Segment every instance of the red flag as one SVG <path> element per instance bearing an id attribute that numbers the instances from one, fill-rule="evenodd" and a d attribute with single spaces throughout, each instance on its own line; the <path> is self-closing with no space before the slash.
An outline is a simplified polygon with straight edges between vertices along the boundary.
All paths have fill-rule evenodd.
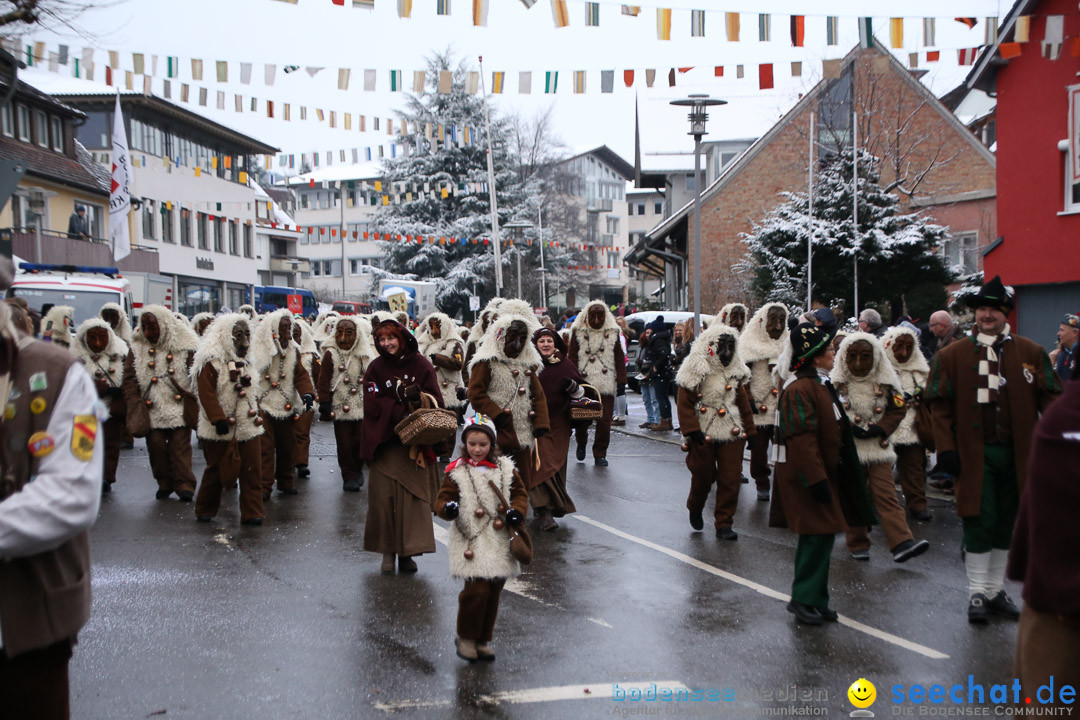
<path id="1" fill-rule="evenodd" d="M 940 59 L 940 51 L 927 51 L 927 62 L 938 62 Z"/>
<path id="2" fill-rule="evenodd" d="M 1002 59 L 1010 59 L 1021 55 L 1021 44 L 1016 42 L 1009 42 L 1007 43 L 1000 43 L 999 48 L 1000 54 Z M 1077 41 L 1080 41 L 1080 38 L 1075 38 L 1073 43 L 1074 57 L 1079 56 L 1076 51 L 1078 46 Z"/>
<path id="3" fill-rule="evenodd" d="M 628 87 L 632 87 L 634 80 L 634 70 L 624 70 L 624 84 Z"/>
<path id="4" fill-rule="evenodd" d="M 805 18 L 801 15 L 791 15 L 790 20 L 791 46 L 800 47 L 804 47 L 804 34 L 805 30 L 804 23 Z"/>
<path id="5" fill-rule="evenodd" d="M 714 76 L 719 77 L 724 76 L 724 70 L 723 66 L 714 66 Z"/>
<path id="6" fill-rule="evenodd" d="M 773 80 L 773 67 L 771 63 L 759 64 L 759 89 L 770 89 L 774 87 Z"/>
<path id="7" fill-rule="evenodd" d="M 969 29 L 974 27 L 977 23 L 977 18 L 973 17 L 956 17 L 955 20 L 967 26 Z"/>

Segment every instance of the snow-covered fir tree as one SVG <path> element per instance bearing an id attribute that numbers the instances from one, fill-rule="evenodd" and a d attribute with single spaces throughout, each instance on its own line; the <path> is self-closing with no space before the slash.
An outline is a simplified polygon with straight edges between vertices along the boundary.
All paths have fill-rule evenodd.
<path id="1" fill-rule="evenodd" d="M 400 201 L 379 207 L 372 224 L 382 234 L 447 238 L 447 243 L 382 241 L 389 272 L 437 281 L 437 305 L 452 316 L 468 309 L 468 296 L 480 294 L 482 306 L 494 293 L 494 265 L 487 167 L 487 139 L 482 95 L 466 92 L 468 66 L 463 62 L 456 65 L 448 52 L 429 59 L 425 92 L 408 95 L 405 109 L 397 113 L 410 132 L 404 139 L 409 152 L 384 160 L 384 182 Z M 520 159 L 515 157 L 509 140 L 512 136 L 511 122 L 490 110 L 493 161 L 500 228 L 511 220 L 523 220 L 532 224 L 511 247 L 509 234 L 502 230 L 503 296 L 515 295 L 517 254 L 522 253 L 522 295 L 538 303 L 538 247 L 537 210 L 549 187 L 539 172 L 521 173 Z M 546 247 L 546 264 L 553 268 L 571 264 L 565 249 Z M 440 71 L 452 71 L 453 79 L 450 93 L 438 93 Z M 543 241 L 551 243 L 554 235 L 545 227 Z M 465 141 L 465 128 L 469 128 L 469 139 Z M 440 126 L 444 140 L 438 139 Z M 444 198 L 442 188 L 450 188 Z"/>
<path id="2" fill-rule="evenodd" d="M 896 196 L 881 189 L 877 159 L 861 150 L 859 157 L 858 199 L 858 243 L 853 235 L 852 154 L 847 150 L 822 159 L 814 183 L 812 283 L 814 301 L 834 306 L 841 305 L 853 315 L 853 254 L 858 260 L 859 302 L 862 307 L 892 308 L 894 316 L 905 310 L 914 317 L 924 317 L 944 305 L 944 286 L 953 280 L 957 272 L 946 264 L 938 250 L 948 236 L 948 230 L 919 213 L 902 213 Z M 741 267 L 753 275 L 752 289 L 762 300 L 783 302 L 796 307 L 805 305 L 808 222 L 808 194 L 786 192 L 781 195 L 786 199 L 742 237 L 748 251 L 748 259 Z"/>

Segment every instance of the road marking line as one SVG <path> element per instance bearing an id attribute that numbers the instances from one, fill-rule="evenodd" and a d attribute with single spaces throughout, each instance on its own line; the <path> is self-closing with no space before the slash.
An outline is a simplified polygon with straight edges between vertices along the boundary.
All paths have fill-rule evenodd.
<path id="1" fill-rule="evenodd" d="M 613 527 L 579 514 L 569 516 L 617 536 L 661 553 L 696 568 L 743 586 L 773 599 L 787 602 L 792 598 L 788 595 L 719 568 L 677 551 L 635 536 Z M 949 655 L 878 629 L 877 629 L 840 614 L 838 623 L 874 637 L 933 659 L 948 659 Z"/>
<path id="2" fill-rule="evenodd" d="M 560 610 L 566 610 L 562 606 L 545 600 L 533 593 L 531 584 L 519 577 L 508 580 L 504 586 L 505 590 L 543 605 Z M 437 523 L 433 523 L 434 533 L 436 541 L 448 547 L 448 530 Z M 607 628 L 614 629 L 612 625 L 598 618 L 585 618 L 590 621 Z"/>
<path id="3" fill-rule="evenodd" d="M 633 689 L 643 693 L 647 690 L 661 691 L 667 689 L 674 693 L 681 691 L 690 692 L 690 688 L 678 681 L 662 681 L 630 683 L 614 683 L 606 681 L 590 685 L 568 685 L 504 691 L 477 696 L 474 702 L 479 705 L 519 704 L 570 700 L 593 699 L 611 699 L 613 694 L 613 686 L 617 684 L 620 690 L 626 691 L 628 695 Z M 376 702 L 374 708 L 389 713 L 404 710 L 435 707 L 447 707 L 453 703 L 449 700 L 421 700 L 409 699 L 400 701 Z"/>

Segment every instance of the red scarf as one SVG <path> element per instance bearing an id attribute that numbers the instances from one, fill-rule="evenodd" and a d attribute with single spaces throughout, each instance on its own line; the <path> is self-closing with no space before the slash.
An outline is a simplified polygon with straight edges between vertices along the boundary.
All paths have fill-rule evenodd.
<path id="1" fill-rule="evenodd" d="M 497 464 L 488 460 L 476 461 L 469 457 L 459 457 L 448 465 L 445 472 L 450 472 L 459 466 L 463 462 L 473 467 L 498 468 Z"/>

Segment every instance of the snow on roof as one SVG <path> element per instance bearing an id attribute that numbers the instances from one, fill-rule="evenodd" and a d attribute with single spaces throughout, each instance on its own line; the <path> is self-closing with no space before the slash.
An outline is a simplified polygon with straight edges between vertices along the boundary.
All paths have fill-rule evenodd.
<path id="1" fill-rule="evenodd" d="M 268 201 L 271 203 L 271 210 L 270 214 L 273 218 L 273 222 L 286 226 L 295 226 L 295 222 L 262 187 L 249 176 L 248 184 L 254 191 L 255 196 L 259 202 Z"/>
<path id="2" fill-rule="evenodd" d="M 383 173 L 381 162 L 376 161 L 369 161 L 364 163 L 343 165 L 334 165 L 315 169 L 307 173 L 290 177 L 285 179 L 285 185 L 290 186 L 305 185 L 313 181 L 317 183 L 324 182 L 336 182 L 354 180 L 369 180 L 382 178 Z"/>

